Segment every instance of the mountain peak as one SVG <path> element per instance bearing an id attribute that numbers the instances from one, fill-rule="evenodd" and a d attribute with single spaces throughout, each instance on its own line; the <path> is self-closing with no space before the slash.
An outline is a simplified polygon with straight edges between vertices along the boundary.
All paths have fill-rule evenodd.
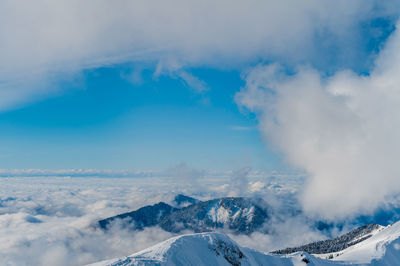
<path id="1" fill-rule="evenodd" d="M 307 254 L 298 254 L 286 258 L 274 255 L 269 255 L 240 246 L 226 235 L 219 233 L 211 232 L 209 233 L 203 233 L 183 235 L 172 238 L 144 250 L 123 258 L 110 260 L 93 264 L 90 266 L 122 266 L 145 265 L 151 266 L 160 265 L 209 265 L 232 266 L 248 265 L 252 266 L 265 265 L 293 265 L 293 262 L 301 262 L 296 265 L 305 265 L 305 261 L 320 260 L 313 257 L 307 258 Z"/>
<path id="2" fill-rule="evenodd" d="M 187 207 L 187 206 L 201 202 L 201 201 L 192 197 L 184 195 L 185 194 L 177 194 L 174 198 L 174 199 L 172 203 L 176 205 L 178 207 Z"/>

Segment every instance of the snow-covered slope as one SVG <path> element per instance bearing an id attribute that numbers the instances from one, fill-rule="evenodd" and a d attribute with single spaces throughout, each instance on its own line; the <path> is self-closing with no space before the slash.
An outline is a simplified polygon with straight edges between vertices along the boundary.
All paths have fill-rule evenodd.
<path id="1" fill-rule="evenodd" d="M 374 235 L 369 238 L 334 255 L 333 261 L 345 261 L 349 263 L 362 264 L 370 263 L 372 265 L 400 265 L 400 221 L 391 225 L 385 227 L 376 232 Z"/>
<path id="2" fill-rule="evenodd" d="M 271 252 L 277 254 L 289 254 L 300 251 L 304 251 L 313 254 L 319 254 L 319 257 L 326 258 L 331 258 L 349 247 L 366 240 L 374 235 L 385 227 L 380 225 L 374 224 L 369 224 L 357 228 L 347 233 L 333 239 L 325 240 L 311 243 L 301 246 L 292 248 L 288 248 Z"/>
<path id="3" fill-rule="evenodd" d="M 345 264 L 360 265 L 400 265 L 400 221 L 391 225 L 385 227 L 383 226 L 372 225 L 361 227 L 333 240 L 322 241 L 309 244 L 292 250 L 298 251 L 303 247 L 308 248 L 312 246 L 309 250 L 323 250 L 327 244 L 337 244 L 335 240 L 346 239 L 346 236 L 357 236 L 357 238 L 348 237 L 348 239 L 355 243 L 355 244 L 339 251 L 322 254 L 313 254 L 313 255 L 322 259 L 329 259 L 331 261 L 341 265 Z M 314 247 L 319 244 L 323 245 L 323 248 Z"/>
<path id="4" fill-rule="evenodd" d="M 94 266 L 116 266 L 145 265 L 232 265 L 270 265 L 283 266 L 292 265 L 296 266 L 315 265 L 373 265 L 377 266 L 390 265 L 400 265 L 400 221 L 390 226 L 379 228 L 379 230 L 373 231 L 373 235 L 367 239 L 336 253 L 330 253 L 334 256 L 332 260 L 318 258 L 305 252 L 299 252 L 289 255 L 281 255 L 267 254 L 247 248 L 238 245 L 226 235 L 218 233 L 204 233 L 184 235 L 175 237 L 127 257 L 100 262 L 91 265 Z M 326 257 L 327 254 L 319 254 L 318 256 Z"/>
<path id="5" fill-rule="evenodd" d="M 297 265 L 295 266 L 308 265 L 333 265 L 333 262 L 321 260 L 313 257 L 305 253 L 297 253 L 290 256 L 271 255 L 262 253 L 257 251 L 242 247 L 237 244 L 226 235 L 217 233 L 200 233 L 175 237 L 127 257 L 91 264 L 91 266 L 118 266 L 149 265 L 172 265 L 176 266 L 181 265 L 209 265 L 230 266 L 249 265 L 253 266 L 264 265 L 288 266 Z"/>

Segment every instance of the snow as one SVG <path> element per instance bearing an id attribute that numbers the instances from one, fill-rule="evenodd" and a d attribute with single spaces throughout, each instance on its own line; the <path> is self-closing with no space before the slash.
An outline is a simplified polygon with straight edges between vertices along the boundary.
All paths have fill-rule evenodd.
<path id="1" fill-rule="evenodd" d="M 242 247 L 237 244 L 226 235 L 218 233 L 202 233 L 198 234 L 192 234 L 175 237 L 127 257 L 95 263 L 90 266 L 109 266 L 156 265 L 209 265 L 230 266 L 234 265 L 253 266 L 257 265 L 296 266 L 306 266 L 304 260 L 308 260 L 314 264 L 310 265 L 333 265 L 333 262 L 320 260 L 306 253 L 298 253 L 288 256 L 284 256 L 267 254 L 250 249 Z"/>
<path id="2" fill-rule="evenodd" d="M 400 222 L 398 222 L 376 231 L 374 235 L 366 240 L 361 242 L 342 251 L 340 255 L 334 258 L 334 260 L 341 261 L 345 261 L 349 263 L 360 264 L 370 263 L 374 260 L 375 265 L 377 260 L 381 260 L 384 261 L 388 254 L 386 252 L 388 248 L 391 250 L 396 250 L 395 248 L 400 241 Z M 387 264 L 390 265 L 395 265 L 399 263 L 400 259 L 400 252 L 397 250 L 397 258 L 398 262 L 395 264 Z"/>
<path id="3" fill-rule="evenodd" d="M 400 222 L 384 227 L 384 225 L 371 233 L 371 237 L 361 242 L 339 252 L 328 254 L 313 255 L 322 258 L 328 258 L 331 254 L 333 258 L 332 261 L 339 263 L 337 264 L 368 265 L 400 265 Z"/>
<path id="4" fill-rule="evenodd" d="M 228 222 L 230 218 L 230 211 L 221 206 L 213 206 L 208 212 L 208 214 L 212 221 L 216 223 L 226 223 Z"/>
<path id="5" fill-rule="evenodd" d="M 304 252 L 299 252 L 289 255 L 276 255 L 263 253 L 258 251 L 240 246 L 226 235 L 219 233 L 209 233 L 191 234 L 174 237 L 149 248 L 127 257 L 99 262 L 90 266 L 101 266 L 164 265 L 228 265 L 241 265 L 245 266 L 262 265 L 291 266 L 319 265 L 321 266 L 344 265 L 372 265 L 376 266 L 391 265 L 400 265 L 400 221 L 394 224 L 386 227 L 382 227 L 373 232 L 371 237 L 357 244 L 337 253 L 332 260 L 322 259 Z"/>
<path id="6" fill-rule="evenodd" d="M 238 208 L 235 213 L 231 216 L 231 211 L 225 208 L 224 207 L 221 203 L 218 203 L 213 206 L 207 213 L 211 220 L 216 223 L 228 223 L 231 218 L 234 220 L 242 218 L 246 218 L 246 223 L 250 223 L 254 217 L 255 207 L 253 206 L 252 205 L 246 208 Z"/>

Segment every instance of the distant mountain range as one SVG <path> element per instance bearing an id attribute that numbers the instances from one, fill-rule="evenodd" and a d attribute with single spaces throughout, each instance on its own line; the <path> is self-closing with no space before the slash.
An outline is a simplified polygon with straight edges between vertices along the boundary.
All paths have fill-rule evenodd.
<path id="1" fill-rule="evenodd" d="M 99 221 L 98 223 L 101 228 L 106 230 L 114 224 L 118 224 L 123 227 L 134 230 L 140 230 L 144 228 L 158 225 L 163 229 L 169 232 L 179 233 L 184 230 L 190 230 L 194 232 L 208 232 L 216 230 L 228 230 L 234 233 L 240 233 L 249 234 L 260 228 L 264 222 L 269 217 L 267 208 L 265 203 L 260 200 L 238 197 L 228 197 L 215 199 L 202 202 L 202 201 L 180 194 L 175 197 L 173 202 L 175 207 L 163 202 L 150 206 L 146 206 L 134 211 L 107 218 Z"/>

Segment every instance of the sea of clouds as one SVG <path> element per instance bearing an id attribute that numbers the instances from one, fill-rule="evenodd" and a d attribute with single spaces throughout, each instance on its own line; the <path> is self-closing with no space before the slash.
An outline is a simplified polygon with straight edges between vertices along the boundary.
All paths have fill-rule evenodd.
<path id="1" fill-rule="evenodd" d="M 203 199 L 225 196 L 251 195 L 260 196 L 269 194 L 268 200 L 270 204 L 283 206 L 282 201 L 278 200 L 278 196 L 285 197 L 295 194 L 304 179 L 298 175 L 273 175 L 260 172 L 252 172 L 248 169 L 216 174 L 209 174 L 181 165 L 167 172 L 175 173 L 174 177 L 120 177 L 116 178 L 104 177 L 40 177 L 36 176 L 26 177 L 0 177 L 0 258 L 2 265 L 81 265 L 97 261 L 131 254 L 173 236 L 172 234 L 156 227 L 134 232 L 114 226 L 106 232 L 97 228 L 96 223 L 99 219 L 134 210 L 145 205 L 156 203 L 160 201 L 171 202 L 176 194 L 181 193 Z M 268 250 L 290 243 L 294 244 L 303 243 L 304 239 L 311 240 L 325 238 L 304 221 L 291 219 L 275 230 L 277 235 L 266 235 L 258 232 L 251 236 L 233 236 L 239 243 Z M 294 226 L 298 229 L 288 230 Z M 279 233 L 285 238 L 278 237 Z M 281 180 L 286 180 L 284 185 Z"/>
<path id="2" fill-rule="evenodd" d="M 247 168 L 224 172 L 212 172 L 193 169 L 182 164 L 163 172 L 147 172 L 143 178 L 141 171 L 137 176 L 125 177 L 93 177 L 93 171 L 71 170 L 54 171 L 38 170 L 1 171 L 9 177 L 0 177 L 0 260 L 2 265 L 81 265 L 107 259 L 129 255 L 175 235 L 156 226 L 139 231 L 129 231 L 117 223 L 105 232 L 97 227 L 98 220 L 137 209 L 143 206 L 160 202 L 171 203 L 175 195 L 181 193 L 203 200 L 229 196 L 243 196 L 263 199 L 269 212 L 269 217 L 260 230 L 249 235 L 228 234 L 239 244 L 264 251 L 270 251 L 290 246 L 294 246 L 338 235 L 366 222 L 366 220 L 354 220 L 355 214 L 346 220 L 317 220 L 303 212 L 299 198 L 304 188 L 305 175 L 297 173 L 270 173 L 254 171 Z M 316 222 L 323 222 L 326 226 L 321 231 Z M 60 172 L 72 176 L 48 176 Z M 83 177 L 73 176 L 78 172 L 88 175 Z M 19 176 L 23 173 L 34 173 L 33 176 Z M 48 175 L 36 176 L 39 172 Z M 395 216 L 388 216 L 388 221 Z"/>

